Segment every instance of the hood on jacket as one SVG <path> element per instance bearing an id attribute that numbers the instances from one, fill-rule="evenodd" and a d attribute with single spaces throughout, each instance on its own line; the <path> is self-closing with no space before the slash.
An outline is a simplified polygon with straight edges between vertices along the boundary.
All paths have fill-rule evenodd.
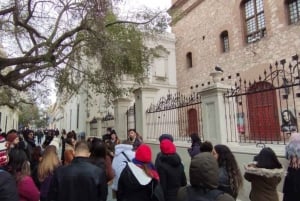
<path id="1" fill-rule="evenodd" d="M 117 144 L 115 147 L 115 155 L 119 155 L 123 152 L 124 152 L 128 150 L 132 151 L 133 150 L 133 146 L 128 144 Z"/>
<path id="2" fill-rule="evenodd" d="M 280 177 L 284 176 L 284 168 L 269 169 L 263 168 L 259 168 L 251 166 L 245 166 L 245 172 L 251 174 L 257 175 L 259 176 L 263 176 L 268 178 L 275 177 Z"/>
<path id="3" fill-rule="evenodd" d="M 212 154 L 207 152 L 203 152 L 203 153 L 198 154 L 192 158 L 189 170 L 190 178 L 190 182 L 192 186 L 200 186 L 205 188 L 209 188 L 213 189 L 218 187 L 218 182 L 219 170 L 217 161 L 213 156 Z"/>
<path id="4" fill-rule="evenodd" d="M 171 154 L 164 154 L 162 152 L 159 158 L 160 161 L 168 164 L 174 167 L 181 165 L 181 159 L 177 153 Z"/>

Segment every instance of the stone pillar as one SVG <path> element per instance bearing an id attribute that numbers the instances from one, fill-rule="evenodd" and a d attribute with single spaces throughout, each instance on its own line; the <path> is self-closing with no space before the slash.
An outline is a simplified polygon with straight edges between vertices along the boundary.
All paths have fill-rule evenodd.
<path id="1" fill-rule="evenodd" d="M 130 99 L 126 98 L 119 98 L 113 101 L 114 107 L 115 129 L 120 139 L 127 139 L 127 117 L 126 113 L 132 101 Z"/>
<path id="2" fill-rule="evenodd" d="M 206 88 L 199 92 L 201 96 L 202 104 L 203 131 L 204 138 L 210 141 L 214 144 L 227 143 L 227 131 L 225 113 L 225 104 L 223 95 L 226 91 L 230 87 L 219 83 L 214 83 L 213 85 Z"/>
<path id="3" fill-rule="evenodd" d="M 151 104 L 154 103 L 155 103 L 155 99 L 156 95 L 159 90 L 159 89 L 152 87 L 143 87 L 136 89 L 134 92 L 135 96 L 136 112 L 136 128 L 137 132 L 141 134 L 143 137 L 143 139 L 147 139 L 147 134 L 146 115 L 146 111 Z"/>

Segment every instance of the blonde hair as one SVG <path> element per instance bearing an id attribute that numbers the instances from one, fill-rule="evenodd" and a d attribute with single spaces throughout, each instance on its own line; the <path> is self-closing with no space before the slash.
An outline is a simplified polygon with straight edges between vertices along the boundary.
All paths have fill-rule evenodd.
<path id="1" fill-rule="evenodd" d="M 50 145 L 48 146 L 47 146 L 42 156 L 42 158 L 38 166 L 38 180 L 41 182 L 45 180 L 49 175 L 53 173 L 53 171 L 61 164 L 57 155 L 56 148 L 54 145 Z"/>

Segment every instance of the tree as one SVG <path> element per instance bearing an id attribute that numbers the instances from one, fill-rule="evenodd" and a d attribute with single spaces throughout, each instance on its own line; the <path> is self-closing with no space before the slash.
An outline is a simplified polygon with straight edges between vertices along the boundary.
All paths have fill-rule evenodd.
<path id="1" fill-rule="evenodd" d="M 124 74 L 132 76 L 135 81 L 141 82 L 152 51 L 144 46 L 143 37 L 157 31 L 164 30 L 167 26 L 167 15 L 157 12 L 147 11 L 136 15 L 135 21 L 129 20 L 119 20 L 113 10 L 113 5 L 121 0 L 27 0 L 1 0 L 0 16 L 0 40 L 7 55 L 0 54 L 0 88 L 4 86 L 20 91 L 26 91 L 31 88 L 35 88 L 49 78 L 54 79 L 59 90 L 76 91 L 84 80 L 98 93 L 103 93 L 115 96 L 119 95 L 122 90 L 118 84 Z M 92 60 L 100 63 L 92 68 L 82 67 L 92 65 Z"/>

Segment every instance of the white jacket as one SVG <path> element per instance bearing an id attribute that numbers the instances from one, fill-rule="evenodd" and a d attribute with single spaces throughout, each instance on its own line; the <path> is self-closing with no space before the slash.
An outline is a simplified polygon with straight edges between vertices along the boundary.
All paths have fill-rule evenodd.
<path id="1" fill-rule="evenodd" d="M 126 161 L 127 163 L 128 161 L 124 155 L 123 156 L 122 152 L 128 157 L 130 161 L 135 157 L 135 152 L 131 149 L 133 149 L 133 146 L 128 144 L 119 144 L 115 146 L 115 154 L 112 163 L 112 169 L 114 170 L 115 176 L 113 180 L 112 187 L 112 189 L 117 191 L 118 189 L 118 182 L 121 174 L 126 165 Z"/>

